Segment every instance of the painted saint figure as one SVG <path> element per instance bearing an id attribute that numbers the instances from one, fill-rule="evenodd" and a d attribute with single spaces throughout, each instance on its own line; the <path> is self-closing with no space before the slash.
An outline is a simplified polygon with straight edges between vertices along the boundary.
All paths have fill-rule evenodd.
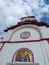
<path id="1" fill-rule="evenodd" d="M 25 50 L 21 50 L 23 51 L 20 51 L 17 53 L 15 61 L 22 62 L 32 62 L 32 58 L 29 52 Z"/>

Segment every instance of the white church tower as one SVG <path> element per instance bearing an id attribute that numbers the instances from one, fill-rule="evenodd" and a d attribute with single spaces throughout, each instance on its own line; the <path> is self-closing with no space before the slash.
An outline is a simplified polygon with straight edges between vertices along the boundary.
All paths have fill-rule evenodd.
<path id="1" fill-rule="evenodd" d="M 24 17 L 19 20 L 21 21 L 17 23 L 19 24 L 9 27 L 11 28 L 6 28 L 8 29 L 4 30 L 4 35 L 2 35 L 2 37 L 0 39 L 0 65 L 49 65 L 49 25 L 46 24 L 42 22 L 38 22 L 35 18 L 34 16 L 27 16 L 29 17 Z"/>

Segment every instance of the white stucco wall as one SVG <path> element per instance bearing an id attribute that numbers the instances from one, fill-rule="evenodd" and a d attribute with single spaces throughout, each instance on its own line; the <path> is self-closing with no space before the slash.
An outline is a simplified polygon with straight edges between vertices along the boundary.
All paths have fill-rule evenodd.
<path id="1" fill-rule="evenodd" d="M 44 26 L 40 26 L 42 27 L 39 27 L 42 34 L 42 37 L 45 38 L 49 38 L 49 27 Z"/>
<path id="2" fill-rule="evenodd" d="M 43 57 L 42 50 L 39 42 L 35 43 L 29 43 L 17 44 L 5 44 L 5 45 L 0 54 L 1 58 L 0 56 L 0 65 L 4 65 L 2 64 L 6 65 L 7 62 L 11 62 L 13 55 L 15 52 L 17 50 L 21 48 L 27 48 L 31 50 L 33 52 L 34 56 L 34 63 L 39 63 L 41 65 L 41 64 L 44 65 L 45 63 Z M 46 61 L 47 63 L 47 58 Z"/>
<path id="3" fill-rule="evenodd" d="M 21 48 L 28 48 L 29 49 L 33 52 L 34 56 L 34 61 L 35 63 L 39 63 L 40 65 L 49 65 L 49 51 L 48 53 L 49 49 L 49 45 L 47 41 L 43 41 L 39 42 L 33 42 L 23 43 L 19 43 L 15 44 L 17 43 L 12 44 L 8 44 L 8 43 L 4 45 L 4 46 L 0 53 L 0 65 L 6 65 L 7 62 L 11 62 L 13 55 L 15 52 L 17 50 Z M 11 38 L 10 41 L 17 41 L 30 40 L 36 40 L 40 39 L 40 37 L 39 33 L 36 29 L 36 27 L 39 28 L 37 26 L 33 25 L 26 25 L 19 27 L 13 30 L 10 30 L 4 34 L 3 38 L 4 37 L 5 38 L 1 41 L 8 41 L 12 33 L 15 31 L 15 32 Z M 46 38 L 48 38 L 49 36 L 49 28 L 43 27 L 39 27 L 40 32 L 41 31 L 43 39 L 44 38 L 48 37 Z M 30 37 L 26 39 L 24 39 L 20 38 L 20 36 L 21 32 L 25 32 L 23 31 L 27 31 L 31 33 Z M 45 48 L 46 46 L 46 50 L 45 52 Z M 0 46 L 1 46 L 1 45 L 0 44 Z M 47 58 L 47 56 L 48 56 L 48 57 Z M 47 64 L 45 64 L 45 63 L 46 63 Z"/>

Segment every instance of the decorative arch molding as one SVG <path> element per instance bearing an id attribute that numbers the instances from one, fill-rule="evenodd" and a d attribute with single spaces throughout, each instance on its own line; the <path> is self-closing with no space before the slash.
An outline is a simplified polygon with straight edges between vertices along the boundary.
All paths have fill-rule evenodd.
<path id="1" fill-rule="evenodd" d="M 29 59 L 31 60 L 29 62 L 33 62 L 34 63 L 34 56 L 31 50 L 27 48 L 21 48 L 17 50 L 13 55 L 13 57 L 12 57 L 12 62 L 17 62 L 17 61 L 14 60 L 16 59 L 16 55 L 18 54 L 19 55 L 18 53 L 20 52 L 23 52 L 24 51 L 28 52 L 30 55 L 29 55 Z M 27 54 L 28 55 L 28 54 Z M 18 57 L 17 57 L 18 58 Z M 19 61 L 18 62 L 19 62 Z"/>
<path id="2" fill-rule="evenodd" d="M 25 28 L 31 28 L 35 30 L 39 33 L 40 37 L 41 40 L 42 38 L 42 37 L 40 29 L 38 28 L 39 27 L 31 24 L 26 24 L 28 25 L 23 25 L 16 28 L 11 35 L 9 39 L 9 42 L 11 40 L 13 35 L 14 35 L 14 33 L 20 29 Z"/>
<path id="3" fill-rule="evenodd" d="M 2 43 L 1 48 L 0 46 L 0 51 L 1 51 L 5 44 L 6 43 Z"/>
<path id="4" fill-rule="evenodd" d="M 21 26 L 16 29 L 15 30 L 10 37 L 9 41 L 10 41 L 14 33 L 18 30 L 24 27 L 31 27 L 33 29 L 37 30 L 40 36 L 41 41 L 42 39 L 42 35 L 40 30 L 37 26 L 33 25 L 23 25 Z M 45 64 L 46 65 L 46 63 L 43 51 L 42 44 L 40 44 L 41 46 L 43 56 Z M 15 52 L 13 56 L 12 61 L 13 62 L 15 54 L 17 53 Z"/>

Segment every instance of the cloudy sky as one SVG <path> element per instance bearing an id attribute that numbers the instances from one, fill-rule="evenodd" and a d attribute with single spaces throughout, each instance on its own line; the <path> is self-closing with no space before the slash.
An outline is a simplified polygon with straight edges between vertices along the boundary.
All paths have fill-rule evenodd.
<path id="1" fill-rule="evenodd" d="M 47 23 L 48 26 L 49 24 L 49 0 L 0 0 L 0 35 L 3 34 L 3 30 L 6 29 L 6 28 L 11 26 L 17 24 L 17 23 L 20 19 L 21 17 L 28 16 L 33 16 L 31 15 L 35 16 L 38 21 L 41 21 Z"/>

